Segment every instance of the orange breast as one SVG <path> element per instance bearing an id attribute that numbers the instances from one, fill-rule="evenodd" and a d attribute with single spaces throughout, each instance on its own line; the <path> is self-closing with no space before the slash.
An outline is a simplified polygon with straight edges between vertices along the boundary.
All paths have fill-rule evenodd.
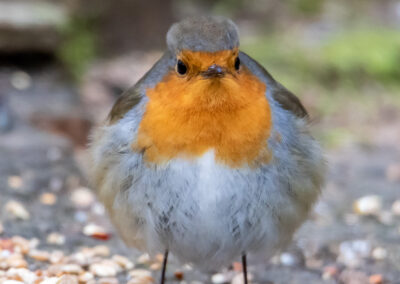
<path id="1" fill-rule="evenodd" d="M 148 89 L 146 93 L 149 99 L 143 118 L 140 124 L 137 139 L 132 144 L 133 150 L 143 152 L 146 161 L 153 163 L 163 163 L 171 159 L 178 157 L 193 159 L 212 149 L 215 153 L 216 160 L 231 167 L 239 167 L 245 165 L 256 166 L 262 163 L 267 163 L 271 157 L 267 143 L 271 128 L 271 116 L 269 104 L 265 96 L 266 86 L 245 67 L 241 67 L 240 71 L 234 74 L 230 73 L 222 78 L 205 79 L 200 76 L 182 77 L 171 71 L 153 89 Z"/>

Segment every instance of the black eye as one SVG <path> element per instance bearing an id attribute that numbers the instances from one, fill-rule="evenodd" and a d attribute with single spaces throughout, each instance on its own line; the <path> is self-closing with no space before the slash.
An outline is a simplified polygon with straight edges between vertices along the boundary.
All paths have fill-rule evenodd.
<path id="1" fill-rule="evenodd" d="M 239 70 L 240 66 L 240 60 L 238 56 L 235 61 L 235 69 L 238 70 Z"/>
<path id="2" fill-rule="evenodd" d="M 178 60 L 176 67 L 177 72 L 182 75 L 183 75 L 187 72 L 187 68 L 185 64 L 180 60 Z"/>

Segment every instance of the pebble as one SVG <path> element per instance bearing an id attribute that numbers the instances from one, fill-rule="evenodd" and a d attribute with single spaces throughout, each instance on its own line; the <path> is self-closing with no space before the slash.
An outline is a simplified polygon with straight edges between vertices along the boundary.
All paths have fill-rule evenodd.
<path id="1" fill-rule="evenodd" d="M 79 283 L 78 280 L 77 276 L 71 275 L 64 275 L 59 278 L 59 280 L 55 283 L 58 284 L 77 284 Z"/>
<path id="2" fill-rule="evenodd" d="M 61 234 L 56 232 L 52 232 L 47 236 L 46 241 L 47 243 L 55 245 L 61 245 L 65 244 L 65 236 Z"/>
<path id="3" fill-rule="evenodd" d="M 133 279 L 138 278 L 151 278 L 151 272 L 147 270 L 143 269 L 135 269 L 130 271 L 129 272 L 129 277 Z"/>
<path id="4" fill-rule="evenodd" d="M 291 267 L 298 266 L 301 264 L 301 260 L 295 255 L 291 253 L 285 252 L 280 255 L 280 263 L 285 266 Z"/>
<path id="5" fill-rule="evenodd" d="M 105 240 L 109 239 L 110 236 L 104 228 L 100 226 L 93 223 L 90 223 L 84 227 L 83 230 L 83 234 L 98 239 Z"/>
<path id="6" fill-rule="evenodd" d="M 117 270 L 115 267 L 111 266 L 101 263 L 97 263 L 90 265 L 90 269 L 89 267 L 90 272 L 99 277 L 113 277 L 117 275 Z"/>
<path id="7" fill-rule="evenodd" d="M 79 282 L 85 282 L 85 283 L 89 281 L 94 279 L 94 275 L 92 273 L 88 272 L 85 272 L 81 274 L 81 276 L 80 274 L 78 278 Z"/>
<path id="8" fill-rule="evenodd" d="M 112 260 L 114 261 L 124 269 L 126 270 L 130 270 L 135 267 L 134 266 L 133 262 L 130 261 L 127 257 L 120 255 L 113 255 Z"/>
<path id="9" fill-rule="evenodd" d="M 24 90 L 28 89 L 31 85 L 32 84 L 32 80 L 29 74 L 25 72 L 21 71 L 17 71 L 12 74 L 11 77 L 10 81 L 12 86 L 16 89 L 21 91 Z"/>
<path id="10" fill-rule="evenodd" d="M 6 276 L 9 278 L 11 278 L 21 280 L 25 283 L 33 283 L 38 278 L 36 274 L 25 268 L 11 268 L 6 272 Z"/>
<path id="11" fill-rule="evenodd" d="M 184 276 L 184 272 L 179 270 L 177 271 L 175 271 L 174 274 L 175 278 L 179 280 L 179 281 L 183 280 Z"/>
<path id="12" fill-rule="evenodd" d="M 52 251 L 50 255 L 49 262 L 53 264 L 57 264 L 62 262 L 64 258 L 64 253 L 62 251 L 56 250 L 54 251 Z"/>
<path id="13" fill-rule="evenodd" d="M 101 284 L 118 284 L 119 282 L 117 278 L 102 278 L 96 283 Z"/>
<path id="14" fill-rule="evenodd" d="M 386 249 L 385 249 L 381 247 L 375 247 L 377 248 L 373 249 L 372 253 L 372 257 L 376 260 L 383 260 L 387 257 L 387 253 Z"/>
<path id="15" fill-rule="evenodd" d="M 324 269 L 322 276 L 322 279 L 325 280 L 329 280 L 336 279 L 339 274 L 339 269 L 335 266 L 326 266 Z"/>
<path id="16" fill-rule="evenodd" d="M 30 214 L 29 213 L 21 203 L 13 200 L 9 200 L 5 205 L 5 209 L 7 213 L 18 219 L 24 220 L 28 220 L 30 218 Z"/>
<path id="17" fill-rule="evenodd" d="M 369 257 L 372 249 L 371 245 L 368 241 L 364 240 L 354 240 L 352 241 L 346 241 L 341 243 L 339 247 L 339 252 L 338 261 L 352 268 L 357 267 L 362 263 L 363 259 Z"/>
<path id="18" fill-rule="evenodd" d="M 40 202 L 45 205 L 54 205 L 57 201 L 57 197 L 56 195 L 52 193 L 46 192 L 47 193 L 43 193 L 40 197 Z"/>
<path id="19" fill-rule="evenodd" d="M 372 284 L 380 284 L 384 283 L 384 279 L 382 275 L 380 274 L 374 274 L 369 277 L 369 283 Z"/>
<path id="20" fill-rule="evenodd" d="M 49 266 L 48 271 L 50 275 L 54 275 L 55 276 L 65 273 L 70 274 L 74 274 L 78 275 L 84 272 L 81 266 L 77 264 L 56 264 L 54 265 Z"/>
<path id="21" fill-rule="evenodd" d="M 364 216 L 372 215 L 376 215 L 381 211 L 382 205 L 382 200 L 380 196 L 376 195 L 369 195 L 362 197 L 355 201 L 353 205 L 354 212 L 359 215 Z"/>
<path id="22" fill-rule="evenodd" d="M 19 236 L 15 236 L 11 238 L 11 240 L 14 246 L 14 250 L 23 254 L 25 254 L 29 252 L 29 251 L 32 247 L 30 243 L 31 242 L 24 238 Z"/>
<path id="23" fill-rule="evenodd" d="M 161 263 L 157 262 L 153 263 L 149 266 L 150 269 L 154 271 L 159 270 L 161 269 L 162 265 Z"/>
<path id="24" fill-rule="evenodd" d="M 8 186 L 13 189 L 20 189 L 22 187 L 23 183 L 23 181 L 21 177 L 19 176 L 9 176 L 8 179 Z"/>
<path id="25" fill-rule="evenodd" d="M 396 216 L 400 216 L 400 200 L 396 200 L 392 205 L 391 209 L 392 213 Z"/>
<path id="26" fill-rule="evenodd" d="M 142 255 L 138 257 L 137 262 L 137 263 L 142 264 L 149 264 L 151 261 L 149 254 L 142 254 Z"/>
<path id="27" fill-rule="evenodd" d="M 6 281 L 2 282 L 2 284 L 23 284 L 25 283 L 20 281 L 14 280 L 4 280 Z"/>
<path id="28" fill-rule="evenodd" d="M 217 284 L 222 284 L 227 282 L 227 277 L 223 274 L 222 273 L 219 273 L 212 275 L 212 279 L 211 277 L 212 283 Z"/>
<path id="29" fill-rule="evenodd" d="M 95 199 L 95 198 L 91 190 L 85 187 L 81 187 L 73 191 L 70 198 L 73 203 L 78 207 L 81 208 L 85 208 L 89 207 L 94 203 Z"/>
<path id="30" fill-rule="evenodd" d="M 232 284 L 244 284 L 244 277 L 243 273 L 238 273 L 240 274 L 235 275 L 232 280 L 231 283 Z"/>
<path id="31" fill-rule="evenodd" d="M 30 257 L 36 260 L 41 261 L 49 261 L 50 257 L 50 253 L 46 251 L 34 250 L 30 250 L 28 254 Z"/>

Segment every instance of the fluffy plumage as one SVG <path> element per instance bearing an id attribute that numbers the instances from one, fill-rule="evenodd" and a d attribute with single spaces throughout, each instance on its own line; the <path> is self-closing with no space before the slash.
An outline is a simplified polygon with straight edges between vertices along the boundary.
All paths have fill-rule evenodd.
<path id="1" fill-rule="evenodd" d="M 184 262 L 190 262 L 205 270 L 214 270 L 223 265 L 228 265 L 244 252 L 263 254 L 267 259 L 290 241 L 294 232 L 306 218 L 319 193 L 323 182 L 324 164 L 319 144 L 309 135 L 307 115 L 299 100 L 280 85 L 258 64 L 247 55 L 239 53 L 243 68 L 240 72 L 248 72 L 265 86 L 264 98 L 268 103 L 270 125 L 263 144 L 271 155 L 269 160 L 256 166 L 246 162 L 233 165 L 218 159 L 218 147 L 211 144 L 194 155 L 185 155 L 179 150 L 161 162 L 145 160 L 146 147 L 132 147 L 133 143 L 140 141 L 141 126 L 146 115 L 150 115 L 149 105 L 160 82 L 169 82 L 168 76 L 174 76 L 174 67 L 183 49 L 191 48 L 213 53 L 222 49 L 234 49 L 239 42 L 231 38 L 232 30 L 236 30 L 229 20 L 209 18 L 205 21 L 201 18 L 187 21 L 173 26 L 168 34 L 169 49 L 148 73 L 131 89 L 120 97 L 110 114 L 110 121 L 94 133 L 91 146 L 93 178 L 99 197 L 104 203 L 113 221 L 127 244 L 152 253 L 163 252 L 167 249 Z M 173 141 L 180 128 L 189 127 L 184 120 L 178 120 L 175 131 L 165 132 L 165 138 Z M 168 121 L 150 119 L 146 128 L 162 128 Z M 209 42 L 214 31 L 216 35 L 229 34 L 227 38 L 215 43 Z M 239 137 L 247 134 L 240 128 L 231 128 L 229 135 Z M 201 134 L 201 128 L 192 127 L 194 137 Z M 182 95 L 164 91 L 166 96 Z M 164 111 L 161 103 L 158 111 Z M 255 108 L 255 112 L 264 112 Z M 208 114 L 213 118 L 213 111 Z M 255 104 L 257 100 L 249 100 Z"/>

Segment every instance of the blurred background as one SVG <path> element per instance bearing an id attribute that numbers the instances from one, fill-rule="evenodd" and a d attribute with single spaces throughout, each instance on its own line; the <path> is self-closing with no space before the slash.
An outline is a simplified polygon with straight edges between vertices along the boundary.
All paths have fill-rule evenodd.
<path id="1" fill-rule="evenodd" d="M 160 260 L 128 249 L 122 244 L 90 189 L 85 173 L 87 161 L 86 146 L 91 128 L 102 123 L 116 98 L 143 75 L 161 55 L 165 47 L 165 34 L 171 24 L 181 18 L 199 14 L 217 14 L 232 18 L 240 28 L 241 49 L 259 61 L 280 82 L 300 97 L 311 115 L 314 135 L 320 140 L 326 152 L 329 168 L 328 180 L 322 197 L 309 221 L 300 231 L 290 248 L 267 263 L 253 260 L 249 268 L 254 283 L 330 283 L 361 284 L 400 283 L 400 2 L 395 0 L 296 0 L 278 1 L 256 0 L 149 0 L 145 1 L 123 0 L 0 0 L 0 284 L 5 279 L 14 279 L 24 283 L 40 283 L 45 279 L 53 279 L 51 283 L 141 283 L 152 283 L 159 275 Z M 168 272 L 169 282 L 196 283 L 242 283 L 240 263 L 210 277 L 173 261 Z"/>

